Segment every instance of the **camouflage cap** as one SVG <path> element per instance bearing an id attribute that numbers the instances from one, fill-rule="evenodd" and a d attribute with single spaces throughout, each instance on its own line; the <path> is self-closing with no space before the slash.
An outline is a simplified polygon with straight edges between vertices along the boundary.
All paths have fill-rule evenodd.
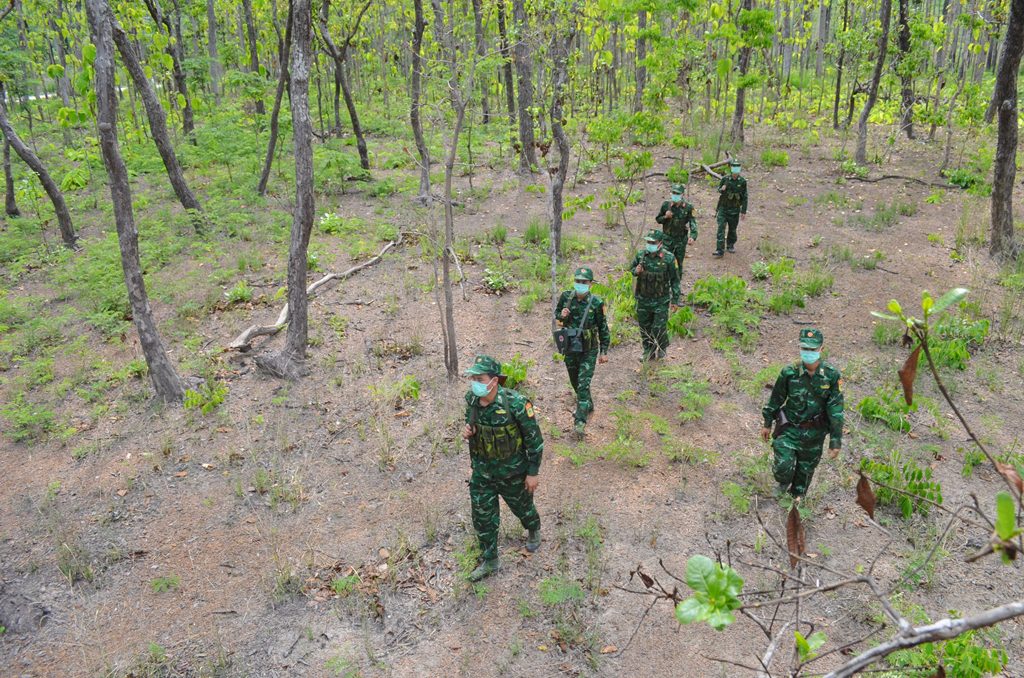
<path id="1" fill-rule="evenodd" d="M 671 185 L 670 189 L 673 194 L 683 194 L 686 188 L 686 184 L 682 183 L 675 183 Z"/>
<path id="2" fill-rule="evenodd" d="M 580 267 L 575 271 L 574 278 L 576 280 L 580 280 L 593 281 L 594 277 L 593 273 L 591 269 L 586 267 Z"/>
<path id="3" fill-rule="evenodd" d="M 821 331 L 817 329 L 801 329 L 799 339 L 799 344 L 801 348 L 812 349 L 819 349 L 823 343 L 823 336 Z"/>
<path id="4" fill-rule="evenodd" d="M 474 362 L 465 372 L 466 375 L 498 375 L 501 371 L 501 365 L 492 357 L 485 355 L 477 355 Z"/>
<path id="5" fill-rule="evenodd" d="M 664 239 L 664 233 L 660 230 L 654 229 L 656 230 L 652 230 L 647 234 L 645 240 L 653 242 L 662 242 Z"/>
<path id="6" fill-rule="evenodd" d="M 735 158 L 730 158 L 729 163 L 730 167 L 740 167 L 741 163 L 739 159 Z"/>

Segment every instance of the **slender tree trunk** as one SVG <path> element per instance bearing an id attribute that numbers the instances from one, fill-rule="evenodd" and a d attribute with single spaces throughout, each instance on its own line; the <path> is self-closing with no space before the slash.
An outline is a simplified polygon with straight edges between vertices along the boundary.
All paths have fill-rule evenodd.
<path id="1" fill-rule="evenodd" d="M 647 50 L 647 39 L 645 33 L 647 27 L 648 15 L 646 10 L 642 9 L 638 11 L 638 36 L 636 42 L 636 87 L 633 104 L 633 113 L 641 111 L 643 106 L 643 96 L 647 78 L 647 71 L 645 62 Z"/>
<path id="2" fill-rule="evenodd" d="M 787 3 L 780 3 L 782 5 L 782 42 L 781 46 L 782 56 L 782 66 L 781 83 L 788 85 L 789 83 L 792 65 L 793 44 L 792 33 L 792 7 Z"/>
<path id="3" fill-rule="evenodd" d="M 294 139 L 296 204 L 292 223 L 288 268 L 288 291 L 289 321 L 284 348 L 281 352 L 261 360 L 261 366 L 279 376 L 293 379 L 303 375 L 308 336 L 307 255 L 314 214 L 314 176 L 312 156 L 312 130 L 308 97 L 311 58 L 312 17 L 310 0 L 293 0 L 288 21 L 292 28 L 291 61 L 290 65 L 292 126 Z"/>
<path id="4" fill-rule="evenodd" d="M 863 165 L 867 162 L 866 150 L 867 144 L 868 120 L 871 111 L 877 100 L 879 85 L 887 51 L 889 30 L 891 17 L 891 0 L 881 0 L 880 12 L 881 32 L 878 43 L 878 52 L 874 70 L 868 91 L 868 95 L 858 121 L 855 160 L 858 164 Z"/>
<path id="5" fill-rule="evenodd" d="M 554 37 L 551 51 L 553 63 L 552 74 L 552 95 L 550 111 L 550 119 L 553 136 L 558 149 L 559 157 L 557 168 L 553 168 L 551 187 L 551 219 L 549 240 L 552 282 L 552 302 L 553 308 L 557 303 L 557 266 L 561 251 L 564 202 L 563 193 L 570 160 L 570 144 L 562 124 L 563 112 L 563 89 L 567 79 L 567 64 L 570 45 L 575 35 L 575 24 L 576 2 L 569 11 L 570 28 Z"/>
<path id="6" fill-rule="evenodd" d="M 744 124 L 746 87 L 738 85 L 731 131 L 731 138 L 734 144 L 744 145 Z M 744 41 L 739 51 L 739 80 L 742 81 L 749 69 L 752 48 Z M 742 0 L 741 11 L 750 11 L 753 7 L 753 0 Z"/>
<path id="7" fill-rule="evenodd" d="M 279 44 L 280 75 L 275 95 L 275 100 L 271 115 L 268 146 L 260 179 L 256 190 L 260 196 L 266 195 L 267 186 L 272 165 L 279 131 L 279 116 L 286 82 L 289 78 L 289 56 L 292 30 L 293 12 L 292 0 L 289 0 L 289 8 L 284 39 Z"/>
<path id="8" fill-rule="evenodd" d="M 202 232 L 201 206 L 186 182 L 168 133 L 166 125 L 166 115 L 143 69 L 131 43 L 121 26 L 111 14 L 110 16 L 113 39 L 120 54 L 123 62 L 142 98 L 149 122 L 152 137 L 162 159 L 170 182 L 181 205 L 192 213 L 193 223 L 198 232 Z"/>
<path id="9" fill-rule="evenodd" d="M 24 142 L 17 134 L 8 117 L 6 106 L 6 92 L 2 81 L 0 81 L 0 130 L 15 152 L 38 177 L 54 208 L 63 243 L 69 248 L 74 250 L 77 246 L 77 236 L 75 232 L 70 214 L 62 193 L 39 158 Z"/>
<path id="10" fill-rule="evenodd" d="M 913 87 L 913 73 L 909 71 L 910 66 L 906 63 L 909 57 L 911 44 L 909 21 L 909 0 L 899 0 L 899 32 L 897 38 L 899 53 L 899 73 L 901 84 L 901 100 L 902 104 L 901 121 L 901 127 L 905 132 L 908 139 L 914 139 L 913 117 L 915 98 Z"/>
<path id="11" fill-rule="evenodd" d="M 431 199 L 430 178 L 430 157 L 429 150 L 424 139 L 420 113 L 421 108 L 422 44 L 424 32 L 426 25 L 423 10 L 422 0 L 414 0 L 415 21 L 412 48 L 411 91 L 410 120 L 420 161 L 420 179 L 418 199 L 425 205 L 430 203 Z"/>
<path id="12" fill-rule="evenodd" d="M 215 99 L 215 104 L 219 106 L 221 93 L 220 83 L 222 71 L 222 67 L 219 58 L 217 32 L 217 21 L 215 13 L 214 0 L 206 0 L 207 27 L 207 31 L 209 66 L 211 81 L 211 86 Z"/>
<path id="13" fill-rule="evenodd" d="M 154 319 L 147 295 L 140 261 L 137 230 L 134 222 L 130 184 L 127 171 L 119 150 L 116 130 L 117 102 L 115 90 L 114 61 L 111 28 L 113 17 L 106 0 L 86 0 L 86 9 L 96 50 L 95 60 L 97 113 L 100 144 L 108 174 L 123 269 L 133 319 L 157 396 L 167 402 L 181 402 L 183 395 L 181 381 L 168 356 Z"/>
<path id="14" fill-rule="evenodd" d="M 61 74 L 57 79 L 57 87 L 59 95 L 65 108 L 71 109 L 70 86 L 67 71 L 67 63 L 65 47 L 65 39 L 58 23 L 63 19 L 63 0 L 57 0 L 57 21 L 51 20 L 50 25 L 54 33 L 54 43 L 56 50 L 58 64 L 61 68 Z M 62 125 L 62 134 L 65 147 L 71 146 L 72 142 L 71 130 L 66 125 Z"/>
<path id="15" fill-rule="evenodd" d="M 249 63 L 251 72 L 259 75 L 260 69 L 258 51 L 257 36 L 253 19 L 252 4 L 252 0 L 243 0 L 243 10 L 247 40 L 249 49 Z M 258 97 L 255 102 L 255 110 L 258 115 L 265 115 L 265 105 L 262 97 Z"/>
<path id="16" fill-rule="evenodd" d="M 1018 139 L 1018 76 L 1024 43 L 1024 0 L 1011 0 L 1008 23 L 999 57 L 994 91 L 986 117 L 990 120 L 994 115 L 997 120 L 998 132 L 993 177 L 993 186 L 991 210 L 991 239 L 990 250 L 993 256 L 1016 259 L 1020 253 L 1020 245 L 1015 240 L 1012 199 L 1016 169 L 1015 164 Z"/>
<path id="17" fill-rule="evenodd" d="M 184 54 L 184 48 L 181 33 L 181 16 L 179 0 L 173 0 L 174 12 L 174 19 L 173 23 L 162 11 L 158 0 L 145 0 L 146 5 L 159 31 L 161 25 L 165 26 L 168 33 L 173 39 L 168 41 L 167 52 L 172 57 L 173 75 L 175 85 L 184 102 L 182 113 L 182 121 L 183 131 L 193 145 L 197 144 L 194 134 L 194 116 L 186 77 L 183 66 Z"/>
<path id="18" fill-rule="evenodd" d="M 820 4 L 817 43 L 817 47 L 815 51 L 815 76 L 820 79 L 823 76 L 824 70 L 823 60 L 825 48 L 828 42 L 830 23 L 831 23 L 832 7 L 831 0 L 822 0 Z"/>
<path id="19" fill-rule="evenodd" d="M 12 171 L 10 159 L 10 144 L 5 135 L 3 141 L 3 169 L 5 181 L 5 213 L 8 217 L 15 218 L 20 216 L 20 211 L 17 205 Z"/>
<path id="20" fill-rule="evenodd" d="M 486 51 L 486 47 L 481 4 L 481 0 L 472 0 L 472 4 L 474 15 L 474 32 L 476 53 L 478 60 L 482 61 L 485 57 Z M 484 125 L 489 124 L 490 120 L 490 113 L 488 97 L 488 87 L 486 81 L 481 81 L 480 93 L 481 101 L 482 121 Z"/>
<path id="21" fill-rule="evenodd" d="M 504 86 L 510 131 L 510 137 L 514 146 L 516 135 L 516 124 L 515 91 L 511 57 L 507 34 L 506 21 L 505 0 L 496 0 L 497 10 L 497 15 L 502 63 L 502 72 L 504 76 Z"/>
<path id="22" fill-rule="evenodd" d="M 348 82 L 347 65 L 347 59 L 339 64 L 336 62 L 336 68 L 340 68 L 342 91 L 347 111 L 349 115 L 353 133 L 356 139 L 357 148 L 360 158 L 360 164 L 363 170 L 370 170 L 370 165 L 368 155 L 368 149 L 355 104 L 351 89 Z"/>
<path id="23" fill-rule="evenodd" d="M 360 23 L 372 0 L 366 0 L 358 14 L 354 25 L 349 35 L 345 38 L 340 47 L 336 45 L 331 37 L 328 26 L 330 0 L 324 0 L 321 6 L 318 25 L 322 39 L 330 55 L 334 61 L 335 79 L 335 113 L 337 125 L 340 132 L 340 123 L 338 109 L 338 87 L 342 92 L 357 145 L 362 169 L 366 170 L 370 169 L 367 146 L 355 104 L 348 78 L 347 65 L 347 54 L 352 41 L 359 29 Z"/>
<path id="24" fill-rule="evenodd" d="M 535 149 L 534 124 L 531 110 L 533 106 L 532 59 L 527 37 L 529 30 L 524 0 L 512 0 L 515 28 L 515 41 L 513 45 L 513 52 L 518 78 L 518 110 L 520 157 L 519 171 L 528 175 L 537 164 Z"/>

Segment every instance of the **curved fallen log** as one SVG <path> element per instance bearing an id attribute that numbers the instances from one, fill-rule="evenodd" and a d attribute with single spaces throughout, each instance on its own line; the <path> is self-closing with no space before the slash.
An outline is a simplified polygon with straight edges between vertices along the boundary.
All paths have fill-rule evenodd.
<path id="1" fill-rule="evenodd" d="M 234 339 L 225 350 L 234 350 L 245 351 L 249 350 L 252 340 L 261 336 L 271 336 L 276 334 L 287 325 L 290 316 L 288 304 L 285 304 L 275 322 L 270 325 L 252 325 Z M 307 296 L 312 297 L 317 290 L 330 282 L 348 278 L 362 270 L 379 262 L 387 252 L 400 244 L 403 239 L 403 233 L 399 233 L 397 238 L 386 245 L 376 256 L 341 273 L 329 273 L 307 287 Z"/>
<path id="2" fill-rule="evenodd" d="M 855 175 L 843 176 L 844 179 L 849 180 L 860 181 L 866 183 L 876 183 L 885 180 L 902 180 L 916 183 L 924 186 L 948 189 L 957 189 L 962 187 L 955 184 L 932 182 L 913 177 L 901 175 L 884 175 L 874 178 L 859 177 Z"/>

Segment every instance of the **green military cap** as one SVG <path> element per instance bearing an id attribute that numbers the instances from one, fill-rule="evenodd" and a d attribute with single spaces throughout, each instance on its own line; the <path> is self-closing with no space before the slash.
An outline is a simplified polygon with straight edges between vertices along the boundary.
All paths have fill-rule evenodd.
<path id="1" fill-rule="evenodd" d="M 664 240 L 664 233 L 660 230 L 655 229 L 649 232 L 646 236 L 646 241 L 651 241 L 660 242 Z"/>
<path id="2" fill-rule="evenodd" d="M 676 183 L 671 185 L 670 189 L 672 193 L 676 194 L 680 194 L 684 193 L 686 188 L 686 184 L 680 183 Z"/>
<path id="3" fill-rule="evenodd" d="M 576 280 L 582 280 L 593 281 L 594 277 L 593 273 L 591 269 L 586 267 L 580 267 L 575 271 L 574 278 Z"/>
<path id="4" fill-rule="evenodd" d="M 732 157 L 729 161 L 729 165 L 732 167 L 737 167 L 741 166 L 741 162 L 737 159 Z"/>
<path id="5" fill-rule="evenodd" d="M 501 365 L 493 358 L 486 355 L 477 355 L 473 364 L 466 370 L 465 374 L 470 375 L 481 375 L 485 374 L 492 375 L 498 375 L 501 371 Z"/>
<path id="6" fill-rule="evenodd" d="M 823 336 L 821 331 L 817 329 L 803 329 L 800 331 L 799 344 L 801 348 L 814 349 L 820 348 L 823 343 Z"/>

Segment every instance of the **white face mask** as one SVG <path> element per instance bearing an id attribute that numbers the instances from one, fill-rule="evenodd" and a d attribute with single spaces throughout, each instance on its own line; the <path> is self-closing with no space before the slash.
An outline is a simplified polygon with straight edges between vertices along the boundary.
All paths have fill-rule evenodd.
<path id="1" fill-rule="evenodd" d="M 734 166 L 735 167 L 731 167 L 731 170 L 732 174 L 736 175 L 740 174 L 742 168 L 738 167 Z"/>

